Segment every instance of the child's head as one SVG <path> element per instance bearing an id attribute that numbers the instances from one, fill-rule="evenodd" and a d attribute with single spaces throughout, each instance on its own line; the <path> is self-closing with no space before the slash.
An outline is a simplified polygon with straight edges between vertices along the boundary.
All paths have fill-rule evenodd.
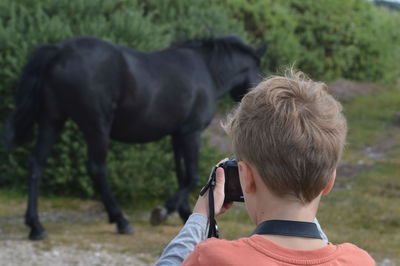
<path id="1" fill-rule="evenodd" d="M 244 160 L 254 166 L 268 188 L 278 196 L 293 196 L 303 202 L 308 203 L 318 196 L 327 184 L 337 166 L 345 141 L 347 127 L 340 103 L 325 91 L 327 87 L 324 83 L 311 81 L 302 73 L 296 73 L 283 77 L 277 76 L 266 79 L 245 95 L 237 109 L 231 115 L 226 123 L 225 128 L 231 138 L 234 152 L 238 160 Z"/>

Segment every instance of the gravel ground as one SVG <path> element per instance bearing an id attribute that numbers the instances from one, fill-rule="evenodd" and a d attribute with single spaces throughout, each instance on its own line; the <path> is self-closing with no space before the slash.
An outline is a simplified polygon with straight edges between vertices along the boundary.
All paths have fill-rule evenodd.
<path id="1" fill-rule="evenodd" d="M 12 266 L 17 265 L 21 266 L 44 265 L 51 265 L 55 266 L 62 265 L 136 265 L 140 266 L 145 265 L 151 265 L 133 256 L 129 255 L 113 253 L 107 250 L 104 250 L 100 245 L 93 245 L 93 250 L 80 250 L 80 249 L 68 246 L 60 246 L 54 247 L 50 250 L 44 250 L 36 246 L 37 243 L 28 241 L 21 241 L 7 240 L 0 242 L 0 264 L 4 266 Z"/>

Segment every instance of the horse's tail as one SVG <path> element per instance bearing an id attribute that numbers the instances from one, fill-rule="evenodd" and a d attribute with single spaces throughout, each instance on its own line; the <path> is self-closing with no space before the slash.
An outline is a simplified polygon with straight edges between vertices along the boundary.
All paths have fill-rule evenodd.
<path id="1" fill-rule="evenodd" d="M 15 110 L 11 116 L 10 122 L 6 123 L 3 142 L 7 147 L 11 147 L 21 145 L 32 140 L 34 124 L 38 117 L 40 104 L 39 91 L 43 83 L 43 76 L 48 69 L 52 60 L 57 54 L 59 50 L 56 45 L 43 45 L 34 50 L 23 69 L 19 86 L 17 90 Z"/>

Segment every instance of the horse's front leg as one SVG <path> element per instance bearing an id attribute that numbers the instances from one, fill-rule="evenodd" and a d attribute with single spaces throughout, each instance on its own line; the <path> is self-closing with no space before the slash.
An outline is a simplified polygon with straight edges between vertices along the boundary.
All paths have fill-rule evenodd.
<path id="1" fill-rule="evenodd" d="M 192 213 L 192 209 L 189 205 L 188 199 L 189 193 L 193 191 L 196 187 L 198 183 L 199 179 L 199 172 L 198 165 L 200 145 L 200 132 L 196 132 L 189 135 L 184 136 L 182 146 L 183 154 L 185 169 L 185 173 L 182 178 L 182 190 L 178 191 L 181 200 L 178 203 L 178 212 L 183 221 L 186 222 L 186 221 Z"/>
<path id="2" fill-rule="evenodd" d="M 173 197 L 166 201 L 165 207 L 158 207 L 153 210 L 151 217 L 151 225 L 157 225 L 164 221 L 172 212 L 178 210 L 179 214 L 183 221 L 186 221 L 192 212 L 188 202 L 188 194 L 196 187 L 198 180 L 198 162 L 200 143 L 200 132 L 194 132 L 196 133 L 174 135 L 172 138 L 172 142 L 175 158 L 175 164 L 178 181 L 178 190 Z"/>

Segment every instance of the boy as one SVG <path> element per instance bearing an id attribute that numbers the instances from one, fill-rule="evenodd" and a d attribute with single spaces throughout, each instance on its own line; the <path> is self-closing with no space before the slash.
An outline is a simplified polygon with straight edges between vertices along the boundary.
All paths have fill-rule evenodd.
<path id="1" fill-rule="evenodd" d="M 220 240 L 212 238 L 202 242 L 206 231 L 208 212 L 208 193 L 198 199 L 191 216 L 180 233 L 166 248 L 157 265 L 175 265 L 185 258 L 183 265 L 375 265 L 374 260 L 363 250 L 351 244 L 334 245 L 322 240 L 313 222 L 322 196 L 328 194 L 333 187 L 336 175 L 336 168 L 344 146 L 347 128 L 340 103 L 327 93 L 325 83 L 311 81 L 301 72 L 284 77 L 273 77 L 265 80 L 245 96 L 239 106 L 229 117 L 224 127 L 231 139 L 234 152 L 238 162 L 240 181 L 244 196 L 246 209 L 251 219 L 258 227 L 253 235 L 233 241 Z M 232 204 L 224 204 L 224 170 L 218 167 L 216 175 L 217 182 L 214 192 L 216 215 L 225 212 Z M 314 236 L 307 235 L 299 229 L 304 225 L 317 232 Z M 275 222 L 282 228 L 278 230 L 264 229 Z M 290 227 L 294 232 L 285 231 Z"/>

